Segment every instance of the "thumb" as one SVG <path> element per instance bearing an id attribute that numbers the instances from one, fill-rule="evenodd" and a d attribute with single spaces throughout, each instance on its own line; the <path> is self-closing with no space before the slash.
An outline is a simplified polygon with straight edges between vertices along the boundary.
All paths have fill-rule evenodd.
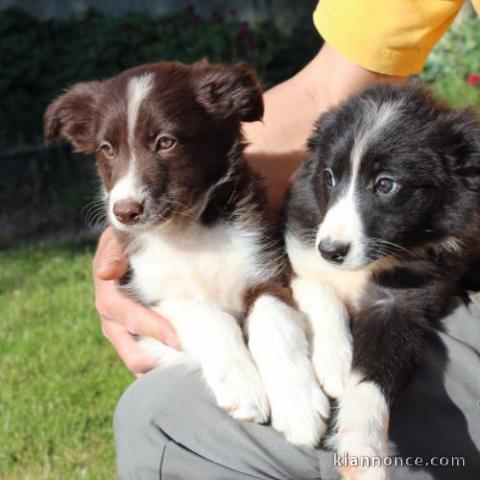
<path id="1" fill-rule="evenodd" d="M 126 274 L 128 270 L 129 264 L 127 257 L 123 254 L 119 256 L 104 257 L 95 267 L 95 274 L 99 279 L 104 280 L 116 280 L 122 278 Z"/>
<path id="2" fill-rule="evenodd" d="M 100 240 L 96 255 L 94 261 L 93 270 L 94 276 L 102 280 L 115 280 L 121 278 L 128 270 L 129 264 L 127 256 L 126 256 L 120 243 L 114 235 L 107 231 L 104 234 Z"/>

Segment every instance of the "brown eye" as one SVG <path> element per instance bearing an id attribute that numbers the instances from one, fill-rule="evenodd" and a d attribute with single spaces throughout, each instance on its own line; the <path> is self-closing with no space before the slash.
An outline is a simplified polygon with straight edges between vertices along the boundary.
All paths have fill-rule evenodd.
<path id="1" fill-rule="evenodd" d="M 104 142 L 100 145 L 99 149 L 105 156 L 111 159 L 112 158 L 115 156 L 115 152 L 112 146 L 109 142 Z"/>
<path id="2" fill-rule="evenodd" d="M 378 178 L 375 184 L 375 191 L 380 194 L 385 195 L 394 193 L 399 187 L 398 183 L 393 180 L 393 179 L 386 177 L 382 177 Z"/>
<path id="3" fill-rule="evenodd" d="M 167 150 L 171 148 L 175 145 L 176 141 L 175 139 L 167 135 L 162 135 L 158 137 L 157 138 L 155 145 L 155 149 L 156 151 L 163 150 Z"/>

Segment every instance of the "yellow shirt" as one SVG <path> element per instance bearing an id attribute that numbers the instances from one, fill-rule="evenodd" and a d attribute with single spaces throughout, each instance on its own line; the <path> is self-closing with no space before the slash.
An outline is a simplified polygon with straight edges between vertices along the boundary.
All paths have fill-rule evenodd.
<path id="1" fill-rule="evenodd" d="M 326 42 L 356 64 L 374 72 L 392 75 L 408 75 L 420 73 L 428 55 L 433 47 L 449 27 L 464 3 L 464 0 L 320 0 L 314 13 L 314 24 Z M 480 0 L 472 0 L 475 9 L 480 13 Z"/>

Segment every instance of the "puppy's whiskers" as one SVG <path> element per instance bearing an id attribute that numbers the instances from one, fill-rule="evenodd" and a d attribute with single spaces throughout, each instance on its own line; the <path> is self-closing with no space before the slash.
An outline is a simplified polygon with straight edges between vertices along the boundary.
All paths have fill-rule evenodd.
<path id="1" fill-rule="evenodd" d="M 419 254 L 414 251 L 393 242 L 380 238 L 370 237 L 365 243 L 366 251 L 383 256 L 391 256 L 401 261 L 417 259 L 419 258 Z"/>
<path id="2" fill-rule="evenodd" d="M 189 207 L 183 203 L 172 199 L 170 197 L 166 197 L 166 199 L 170 204 L 178 206 L 182 209 L 184 210 L 180 211 L 176 211 L 175 214 L 176 215 L 184 216 L 185 217 L 195 221 L 198 219 L 190 213 L 189 214 L 190 207 Z"/>
<path id="3" fill-rule="evenodd" d="M 95 230 L 102 228 L 106 225 L 106 212 L 105 205 L 102 199 L 95 199 L 84 206 L 81 212 L 81 214 L 85 219 L 86 224 L 88 228 Z"/>

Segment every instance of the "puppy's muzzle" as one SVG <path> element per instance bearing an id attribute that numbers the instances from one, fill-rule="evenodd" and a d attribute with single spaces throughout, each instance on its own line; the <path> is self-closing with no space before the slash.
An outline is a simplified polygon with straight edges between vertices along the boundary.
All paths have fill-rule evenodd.
<path id="1" fill-rule="evenodd" d="M 113 206 L 113 212 L 118 221 L 126 225 L 133 225 L 138 223 L 142 221 L 143 217 L 144 208 L 143 204 L 135 200 L 132 199 L 118 200 Z"/>
<path id="2" fill-rule="evenodd" d="M 350 244 L 345 242 L 335 241 L 329 238 L 319 241 L 318 249 L 320 253 L 323 258 L 329 262 L 336 264 L 342 264 L 347 256 L 350 249 Z"/>

